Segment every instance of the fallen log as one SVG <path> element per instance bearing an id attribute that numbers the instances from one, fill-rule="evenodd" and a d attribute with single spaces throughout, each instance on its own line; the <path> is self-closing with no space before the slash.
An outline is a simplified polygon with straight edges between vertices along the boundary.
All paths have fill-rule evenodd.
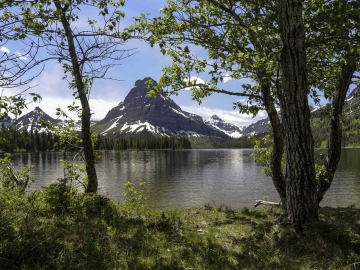
<path id="1" fill-rule="evenodd" d="M 256 207 L 260 205 L 265 205 L 278 208 L 281 208 L 281 203 L 272 202 L 268 201 L 260 200 L 255 200 L 256 204 L 253 206 Z"/>

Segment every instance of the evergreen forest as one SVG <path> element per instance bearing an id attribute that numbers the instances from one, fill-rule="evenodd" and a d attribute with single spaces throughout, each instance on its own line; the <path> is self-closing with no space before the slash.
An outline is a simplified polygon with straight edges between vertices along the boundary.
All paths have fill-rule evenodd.
<path id="1" fill-rule="evenodd" d="M 4 138 L 0 142 L 0 150 L 7 153 L 18 152 L 49 151 L 58 151 L 62 150 L 71 151 L 78 151 L 83 145 L 74 145 L 61 143 L 59 135 L 49 132 L 38 132 L 36 129 L 31 131 L 25 130 L 21 132 L 12 128 L 8 128 L 3 126 L 0 130 L 0 138 Z M 102 136 L 97 134 L 95 141 L 94 148 L 96 150 L 156 150 L 163 149 L 161 150 L 170 149 L 191 149 L 191 144 L 187 136 L 156 137 L 150 138 L 113 138 Z"/>

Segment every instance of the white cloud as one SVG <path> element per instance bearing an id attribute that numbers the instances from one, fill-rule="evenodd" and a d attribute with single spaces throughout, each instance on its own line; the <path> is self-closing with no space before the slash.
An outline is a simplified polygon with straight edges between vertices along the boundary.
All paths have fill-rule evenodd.
<path id="1" fill-rule="evenodd" d="M 8 54 L 10 53 L 10 50 L 7 48 L 3 46 L 0 47 L 0 51 L 1 51 Z"/>
<path id="2" fill-rule="evenodd" d="M 67 112 L 67 106 L 71 105 L 75 99 L 76 105 L 80 106 L 80 102 L 72 97 L 73 90 L 69 89 L 68 82 L 62 79 L 63 73 L 62 67 L 58 64 L 46 66 L 45 70 L 32 82 L 32 85 L 38 85 L 29 91 L 41 95 L 42 99 L 40 103 L 31 103 L 28 107 L 28 109 L 23 111 L 24 114 L 32 110 L 37 106 L 52 117 L 57 119 L 56 112 L 56 108 L 60 107 L 63 110 L 72 118 L 76 120 L 78 119 L 77 114 L 73 112 Z M 99 80 L 94 83 L 89 100 L 91 110 L 93 114 L 91 119 L 98 120 L 103 119 L 109 110 L 118 105 L 120 101 L 122 101 L 127 93 L 128 89 L 123 87 L 121 83 L 112 81 Z M 17 93 L 14 89 L 9 89 L 6 94 L 8 95 Z M 28 97 L 30 101 L 32 97 Z"/>
<path id="3" fill-rule="evenodd" d="M 248 100 L 249 99 L 244 99 L 246 98 L 238 100 L 238 102 L 240 102 L 242 104 L 246 104 Z"/>
<path id="4" fill-rule="evenodd" d="M 30 91 L 40 94 L 43 98 L 50 97 L 54 97 L 61 98 L 66 96 L 70 97 L 73 91 L 68 87 L 68 82 L 62 79 L 63 74 L 63 70 L 60 65 L 56 65 L 50 66 L 48 65 L 42 73 L 31 83 L 38 86 Z"/>
<path id="5" fill-rule="evenodd" d="M 206 84 L 206 82 L 204 80 L 197 76 L 193 76 L 191 77 L 189 78 L 191 79 L 186 78 L 185 80 L 184 78 L 184 82 L 189 83 L 204 84 Z M 190 88 L 188 87 L 186 88 L 184 89 L 186 90 L 190 90 Z"/>
<path id="6" fill-rule="evenodd" d="M 193 76 L 190 78 L 190 82 L 195 82 L 199 84 L 205 84 L 205 81 L 199 77 L 195 76 Z"/>
<path id="7" fill-rule="evenodd" d="M 28 105 L 28 109 L 23 110 L 22 115 L 23 115 L 31 111 L 36 107 L 40 107 L 43 111 L 52 117 L 56 119 L 59 117 L 56 114 L 56 108 L 60 107 L 71 119 L 77 120 L 79 119 L 76 112 L 69 112 L 67 107 L 72 104 L 74 100 L 70 98 L 61 98 L 63 99 L 47 97 L 43 98 L 41 102 L 32 103 Z M 90 99 L 89 102 L 92 113 L 93 113 L 92 118 L 94 120 L 100 120 L 104 118 L 110 109 L 118 105 L 119 102 L 112 101 L 108 101 L 96 99 Z M 74 104 L 80 106 L 79 100 L 76 100 Z"/>
<path id="8" fill-rule="evenodd" d="M 239 126 L 247 126 L 259 120 L 263 119 L 267 117 L 267 113 L 264 111 L 260 111 L 256 117 L 252 117 L 252 115 L 243 114 L 239 114 L 238 111 L 234 110 L 229 110 L 215 109 L 207 107 L 199 106 L 181 106 L 183 110 L 187 111 L 188 112 L 194 113 L 201 116 L 205 119 L 209 119 L 211 116 L 215 114 L 225 121 L 228 122 L 232 123 Z"/>
<path id="9" fill-rule="evenodd" d="M 233 80 L 230 76 L 230 74 L 226 73 L 224 77 L 223 78 L 223 83 L 227 83 L 229 81 Z"/>
<path id="10" fill-rule="evenodd" d="M 108 101 L 100 99 L 90 99 L 89 101 L 91 110 L 94 114 L 92 115 L 92 119 L 95 120 L 100 120 L 104 118 L 108 112 L 110 110 L 119 104 L 120 100 L 118 101 Z"/>
<path id="11" fill-rule="evenodd" d="M 21 60 L 27 60 L 27 56 L 26 58 L 24 54 L 23 56 L 20 52 L 16 52 L 14 53 L 18 56 L 16 57 L 19 58 Z"/>

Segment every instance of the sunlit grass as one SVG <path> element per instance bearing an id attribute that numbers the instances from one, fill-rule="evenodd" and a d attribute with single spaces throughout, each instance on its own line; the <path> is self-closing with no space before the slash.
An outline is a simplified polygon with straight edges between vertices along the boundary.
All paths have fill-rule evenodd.
<path id="1" fill-rule="evenodd" d="M 0 269 L 337 269 L 360 261 L 360 209 L 352 207 L 346 208 L 324 208 L 320 210 L 319 221 L 306 225 L 303 235 L 299 235 L 288 226 L 272 224 L 281 213 L 267 209 L 253 211 L 246 209 L 239 212 L 225 206 L 184 209 L 174 209 L 170 211 L 161 211 L 151 210 L 141 207 L 141 201 L 132 201 L 133 205 L 128 203 L 120 204 L 100 195 L 92 196 L 70 193 L 65 189 L 50 188 L 42 191 L 34 191 L 25 196 L 20 196 L 8 190 L 0 189 Z"/>

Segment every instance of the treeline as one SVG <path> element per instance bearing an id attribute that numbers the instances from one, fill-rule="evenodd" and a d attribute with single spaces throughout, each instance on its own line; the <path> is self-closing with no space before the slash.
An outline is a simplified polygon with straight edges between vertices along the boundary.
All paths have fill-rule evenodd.
<path id="1" fill-rule="evenodd" d="M 56 150 L 54 146 L 59 145 L 60 141 L 60 137 L 55 135 L 51 133 L 44 132 L 40 133 L 36 130 L 32 131 L 25 130 L 20 132 L 12 128 L 1 127 L 0 132 L 0 150 L 4 152 L 10 152 L 8 153 L 17 152 L 45 151 Z"/>
<path id="2" fill-rule="evenodd" d="M 47 132 L 39 132 L 35 130 L 30 131 L 26 130 L 20 132 L 12 128 L 2 127 L 0 130 L 0 151 L 12 153 L 13 152 L 53 151 L 57 151 L 61 150 L 60 141 L 60 136 Z M 136 150 L 159 149 L 191 149 L 191 144 L 188 138 L 184 136 L 182 137 L 169 137 L 147 138 L 140 139 L 122 138 L 116 138 L 114 139 L 98 135 L 95 145 L 95 150 L 129 150 L 131 149 Z M 70 146 L 66 148 L 69 150 L 76 150 Z"/>
<path id="3" fill-rule="evenodd" d="M 191 149 L 191 143 L 187 136 L 183 136 L 179 137 L 175 136 L 167 137 L 142 138 L 133 139 L 131 138 L 117 138 L 115 139 L 107 137 L 100 137 L 99 135 L 98 145 L 94 148 L 98 148 L 102 150 L 123 150 L 136 149 L 140 150 L 153 149 Z"/>
<path id="4" fill-rule="evenodd" d="M 235 139 L 233 139 L 224 143 L 222 143 L 218 145 L 215 146 L 218 148 L 253 148 L 254 146 L 254 139 L 259 140 L 263 139 L 266 134 L 269 134 L 267 133 L 262 133 L 249 137 L 251 136 L 245 136 Z"/>
<path id="5" fill-rule="evenodd" d="M 345 115 L 341 118 L 343 130 L 342 143 L 342 147 L 360 147 L 360 113 L 354 113 L 352 114 Z M 330 132 L 330 120 L 328 116 L 322 115 L 320 113 L 311 119 L 311 127 L 313 131 L 314 145 L 315 148 L 327 148 Z M 216 145 L 217 148 L 253 148 L 254 144 L 252 139 L 246 136 L 240 138 L 231 140 L 227 142 Z M 256 139 L 261 140 L 269 132 L 258 134 L 253 137 Z"/>
<path id="6" fill-rule="evenodd" d="M 351 115 L 347 115 L 343 116 L 342 121 L 343 132 L 342 141 L 342 147 L 356 147 L 360 146 L 360 118 L 358 114 L 353 114 Z M 321 117 L 314 117 L 311 122 L 313 132 L 314 142 L 316 148 L 326 148 L 328 144 L 330 129 L 330 118 L 323 116 Z"/>

